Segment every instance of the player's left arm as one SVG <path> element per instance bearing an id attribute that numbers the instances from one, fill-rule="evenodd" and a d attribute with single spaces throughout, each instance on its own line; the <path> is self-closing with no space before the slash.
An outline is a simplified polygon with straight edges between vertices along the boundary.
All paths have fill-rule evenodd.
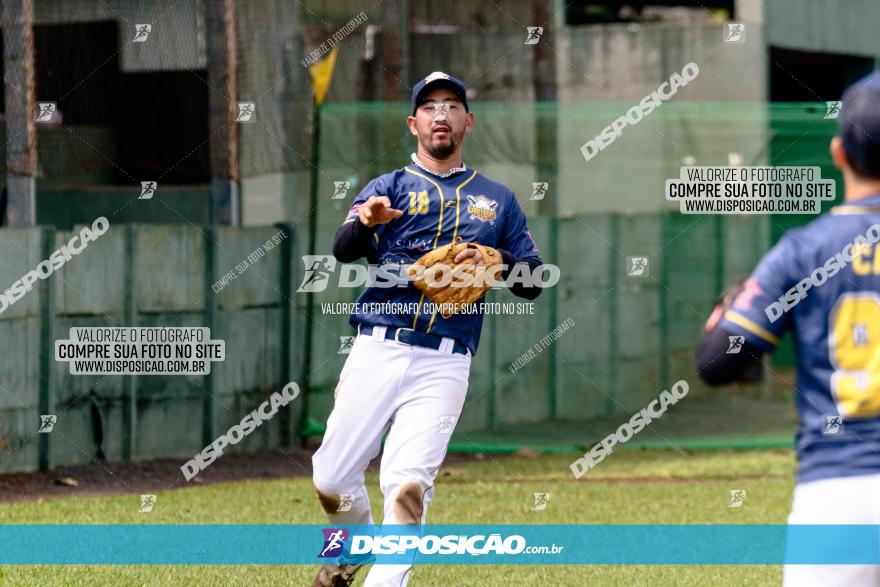
<path id="1" fill-rule="evenodd" d="M 697 371 L 701 379 L 709 385 L 722 385 L 732 383 L 753 383 L 761 380 L 763 375 L 763 355 L 774 350 L 784 332 L 791 324 L 791 314 L 787 312 L 772 321 L 765 309 L 787 292 L 798 279 L 799 268 L 797 250 L 794 246 L 792 235 L 786 235 L 777 245 L 766 254 L 749 278 L 737 283 L 725 290 L 712 312 L 704 327 L 704 335 L 696 354 Z"/>
<path id="2" fill-rule="evenodd" d="M 519 264 L 520 275 L 527 271 L 529 275 L 535 275 L 535 269 L 544 264 L 540 256 L 537 245 L 533 239 L 527 225 L 526 217 L 514 194 L 511 193 L 497 248 L 502 257 L 502 261 L 506 268 L 501 274 L 502 279 L 507 279 Z M 540 295 L 542 288 L 541 283 L 534 283 L 526 279 L 522 279 L 510 284 L 508 289 L 516 296 L 531 300 L 535 299 Z"/>

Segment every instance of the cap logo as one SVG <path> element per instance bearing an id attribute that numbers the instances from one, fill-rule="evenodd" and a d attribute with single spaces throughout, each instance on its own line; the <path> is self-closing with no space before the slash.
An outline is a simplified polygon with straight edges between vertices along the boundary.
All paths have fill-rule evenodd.
<path id="1" fill-rule="evenodd" d="M 430 74 L 423 80 L 425 84 L 429 83 L 437 79 L 450 79 L 450 76 L 442 72 L 438 71 Z"/>

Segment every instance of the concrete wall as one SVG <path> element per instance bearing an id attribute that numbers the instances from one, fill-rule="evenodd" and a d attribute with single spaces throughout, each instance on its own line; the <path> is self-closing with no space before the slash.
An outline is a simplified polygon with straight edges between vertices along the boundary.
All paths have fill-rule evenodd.
<path id="1" fill-rule="evenodd" d="M 744 165 L 761 165 L 767 162 L 771 113 L 766 104 L 758 103 L 723 104 L 679 102 L 677 96 L 634 125 L 626 126 L 617 139 L 587 162 L 579 149 L 581 145 L 594 138 L 638 101 L 560 107 L 560 124 L 558 136 L 558 159 L 559 173 L 557 191 L 563 213 L 576 214 L 607 212 L 639 213 L 677 210 L 677 204 L 664 199 L 665 180 L 679 176 L 681 167 L 687 164 L 708 165 L 727 165 L 738 159 Z M 703 81 L 698 77 L 691 85 L 698 85 Z"/>
<path id="2" fill-rule="evenodd" d="M 684 102 L 725 101 L 734 102 L 766 100 L 766 52 L 762 28 L 758 25 L 746 23 L 746 40 L 741 43 L 725 43 L 726 24 L 720 23 L 679 25 L 643 24 L 567 27 L 558 35 L 559 55 L 557 62 L 560 101 L 573 103 L 590 102 L 638 101 L 689 62 L 695 62 L 700 68 L 700 77 L 680 92 L 675 99 Z"/>
<path id="3" fill-rule="evenodd" d="M 845 2 L 829 2 L 825 0 L 775 0 L 768 2 L 766 19 L 767 25 L 767 43 L 775 47 L 817 52 L 838 53 L 880 58 L 880 37 L 877 33 L 877 24 L 880 19 L 880 5 L 874 0 L 849 0 Z"/>

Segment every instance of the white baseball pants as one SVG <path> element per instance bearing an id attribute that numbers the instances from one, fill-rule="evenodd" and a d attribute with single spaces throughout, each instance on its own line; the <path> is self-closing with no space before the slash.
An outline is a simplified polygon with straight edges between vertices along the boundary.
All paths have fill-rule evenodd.
<path id="1" fill-rule="evenodd" d="M 811 525 L 815 524 L 870 525 L 880 524 L 880 474 L 859 476 L 832 478 L 797 485 L 794 493 L 792 509 L 788 519 L 788 524 Z M 784 565 L 784 587 L 880 587 L 880 565 Z"/>
<path id="2" fill-rule="evenodd" d="M 318 496 L 331 524 L 373 524 L 364 473 L 370 461 L 379 454 L 383 433 L 388 430 L 380 467 L 380 487 L 384 497 L 384 524 L 424 524 L 428 507 L 433 495 L 434 479 L 445 456 L 452 432 L 461 412 L 467 391 L 471 356 L 446 352 L 384 340 L 385 328 L 375 326 L 371 335 L 358 334 L 341 374 L 335 393 L 334 407 L 329 417 L 322 444 L 313 457 L 313 478 Z M 407 584 L 411 565 L 376 565 L 372 566 L 364 587 L 401 587 Z"/>

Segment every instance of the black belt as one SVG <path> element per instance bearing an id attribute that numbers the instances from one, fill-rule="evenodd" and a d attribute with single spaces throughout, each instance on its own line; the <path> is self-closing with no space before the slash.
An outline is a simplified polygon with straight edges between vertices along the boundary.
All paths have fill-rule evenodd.
<path id="1" fill-rule="evenodd" d="M 385 340 L 393 340 L 399 343 L 439 350 L 442 344 L 444 337 L 432 334 L 420 332 L 407 328 L 386 327 Z M 454 341 L 452 353 L 468 355 L 469 351 L 468 347 L 456 339 L 451 339 Z M 373 331 L 373 326 L 369 325 L 358 325 L 358 334 L 371 335 Z"/>

